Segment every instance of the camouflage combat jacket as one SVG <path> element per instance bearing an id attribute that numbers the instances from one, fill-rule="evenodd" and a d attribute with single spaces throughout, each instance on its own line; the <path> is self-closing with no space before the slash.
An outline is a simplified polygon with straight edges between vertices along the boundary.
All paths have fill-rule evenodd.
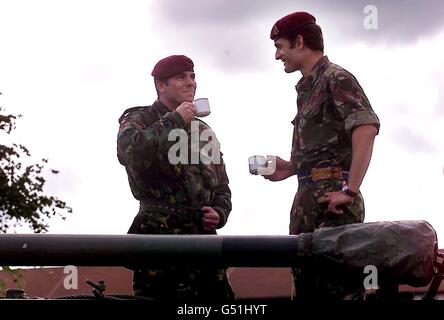
<path id="1" fill-rule="evenodd" d="M 189 147 L 191 148 L 191 125 L 186 125 L 180 115 L 167 109 L 160 101 L 156 100 L 152 106 L 130 108 L 123 113 L 119 120 L 120 125 L 117 140 L 117 154 L 119 161 L 126 169 L 131 190 L 135 198 L 140 201 L 153 199 L 162 203 L 182 205 L 199 211 L 203 206 L 209 206 L 216 210 L 220 217 L 219 229 L 226 223 L 231 207 L 231 192 L 228 185 L 229 183 L 221 153 L 219 164 L 200 161 L 185 161 L 185 163 L 171 164 L 168 155 L 171 147 L 176 144 L 178 140 L 169 138 L 170 132 L 174 129 L 178 129 L 187 135 Z M 199 132 L 210 130 L 211 136 L 215 139 L 214 132 L 201 120 L 195 119 Z M 206 142 L 199 139 L 198 145 L 201 150 Z"/>
<path id="2" fill-rule="evenodd" d="M 298 93 L 297 102 L 298 113 L 292 122 L 294 126 L 291 157 L 291 163 L 295 171 L 326 166 L 341 166 L 346 170 L 350 169 L 352 157 L 352 130 L 361 125 L 373 125 L 379 130 L 379 120 L 357 80 L 352 74 L 339 66 L 331 63 L 325 55 L 317 62 L 309 75 L 301 79 L 295 87 Z"/>

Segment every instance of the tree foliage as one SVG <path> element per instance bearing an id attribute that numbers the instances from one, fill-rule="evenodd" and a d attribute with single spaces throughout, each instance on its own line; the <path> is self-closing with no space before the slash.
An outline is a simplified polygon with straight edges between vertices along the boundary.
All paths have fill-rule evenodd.
<path id="1" fill-rule="evenodd" d="M 66 203 L 53 196 L 44 195 L 43 188 L 46 181 L 42 173 L 43 168 L 47 163 L 47 159 L 42 159 L 41 162 L 28 165 L 24 164 L 29 160 L 31 155 L 29 151 L 25 146 L 18 144 L 4 145 L 0 143 L 0 232 L 4 233 L 19 226 L 27 225 L 36 233 L 42 233 L 48 231 L 48 219 L 54 216 L 59 216 L 64 220 L 66 212 L 71 213 L 72 209 L 66 205 Z M 10 133 L 15 129 L 16 121 L 20 116 L 8 114 L 0 107 L 0 137 Z M 57 170 L 51 170 L 51 174 L 58 174 Z"/>

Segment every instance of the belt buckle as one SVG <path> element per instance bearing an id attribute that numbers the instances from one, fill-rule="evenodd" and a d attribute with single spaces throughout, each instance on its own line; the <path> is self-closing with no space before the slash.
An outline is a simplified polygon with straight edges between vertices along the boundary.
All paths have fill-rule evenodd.
<path id="1" fill-rule="evenodd" d="M 335 178 L 342 179 L 342 168 L 337 166 L 336 167 L 330 166 L 329 167 L 321 168 L 313 168 L 311 171 L 312 179 L 314 182 L 322 180 L 330 179 Z"/>
<path id="2" fill-rule="evenodd" d="M 323 172 L 321 170 L 325 169 L 323 168 L 312 168 L 310 172 L 310 176 L 312 181 L 315 182 L 322 180 L 322 176 Z"/>

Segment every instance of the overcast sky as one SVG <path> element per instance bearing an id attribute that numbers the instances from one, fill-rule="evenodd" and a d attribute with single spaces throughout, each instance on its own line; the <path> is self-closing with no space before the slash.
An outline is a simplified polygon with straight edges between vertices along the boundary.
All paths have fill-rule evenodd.
<path id="1" fill-rule="evenodd" d="M 300 73 L 284 74 L 282 63 L 274 60 L 274 47 L 269 35 L 274 21 L 293 11 L 308 11 L 314 14 L 324 33 L 326 53 L 330 60 L 352 72 L 361 84 L 381 121 L 380 135 L 376 138 L 373 158 L 362 186 L 366 208 L 366 221 L 419 219 L 429 221 L 444 240 L 444 212 L 441 201 L 444 188 L 443 164 L 444 96 L 444 3 L 439 1 L 354 1 L 226 0 L 50 1 L 0 0 L 0 105 L 9 112 L 23 114 L 13 137 L 31 150 L 34 159 L 49 158 L 48 168 L 60 170 L 60 175 L 49 177 L 46 192 L 58 196 L 75 210 L 64 222 L 56 219 L 50 223 L 50 233 L 125 234 L 138 209 L 138 202 L 132 197 L 124 168 L 117 162 L 116 151 L 117 119 L 126 107 L 152 104 L 156 96 L 150 72 L 159 59 L 172 54 L 186 54 L 194 60 L 198 86 L 196 97 L 209 97 L 212 113 L 205 120 L 214 130 L 221 144 L 233 194 L 233 210 L 227 224 L 219 234 L 288 234 L 289 211 L 297 188 L 296 176 L 276 184 L 248 173 L 248 157 L 252 155 L 278 155 L 289 160 L 292 131 L 291 121 L 296 113 L 296 94 L 294 86 L 300 78 Z M 377 9 L 377 26 L 373 29 L 365 28 L 370 9 Z"/>

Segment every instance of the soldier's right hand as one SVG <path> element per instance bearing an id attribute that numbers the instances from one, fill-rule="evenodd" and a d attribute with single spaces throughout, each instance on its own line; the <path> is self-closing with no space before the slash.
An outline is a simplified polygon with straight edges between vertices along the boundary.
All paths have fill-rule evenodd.
<path id="1" fill-rule="evenodd" d="M 195 111 L 193 103 L 189 102 L 183 102 L 183 103 L 179 105 L 176 109 L 176 113 L 177 111 L 181 116 L 183 118 L 184 122 L 188 124 L 189 123 L 193 120 L 194 120 L 195 115 Z"/>

